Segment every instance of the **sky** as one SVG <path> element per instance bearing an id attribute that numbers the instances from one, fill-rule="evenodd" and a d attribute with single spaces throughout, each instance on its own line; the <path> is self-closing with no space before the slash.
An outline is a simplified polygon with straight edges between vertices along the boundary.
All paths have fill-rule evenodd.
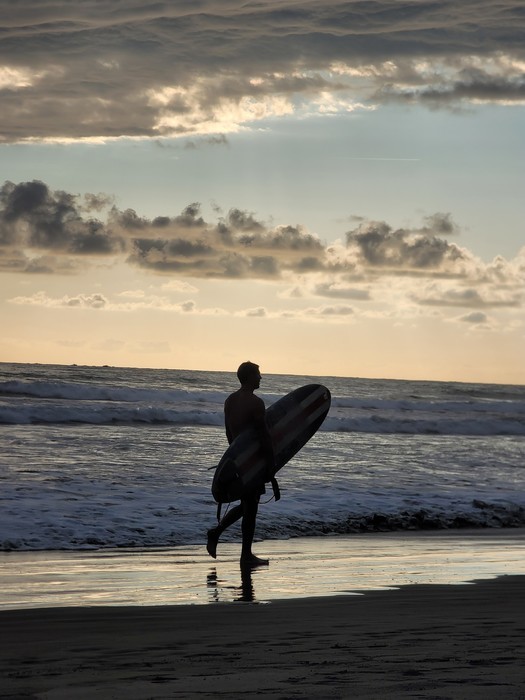
<path id="1" fill-rule="evenodd" d="M 48 0 L 0 3 L 0 361 L 228 370 L 249 359 L 260 364 L 261 372 L 525 384 L 525 7 L 520 0 L 365 0 L 342 2 L 335 0 L 177 0 L 170 2 Z"/>

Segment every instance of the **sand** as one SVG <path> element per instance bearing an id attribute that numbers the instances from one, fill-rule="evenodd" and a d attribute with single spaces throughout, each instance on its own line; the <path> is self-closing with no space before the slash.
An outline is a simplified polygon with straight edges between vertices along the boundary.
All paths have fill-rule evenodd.
<path id="1" fill-rule="evenodd" d="M 442 586 L 414 585 L 391 591 L 373 591 L 363 596 L 291 600 L 264 605 L 248 604 L 238 605 L 70 608 L 9 611 L 0 614 L 3 641 L 0 659 L 1 698 L 64 700 L 175 698 L 371 698 L 487 698 L 523 699 L 525 692 L 525 607 L 524 603 L 525 577 L 504 577 L 471 585 Z"/>
<path id="2" fill-rule="evenodd" d="M 388 587 L 357 591 L 351 568 L 345 570 L 340 556 L 332 567 L 337 579 L 333 595 L 304 596 L 305 584 L 298 584 L 298 597 L 293 597 L 292 582 L 287 579 L 286 593 L 267 601 L 262 588 L 280 572 L 278 556 L 267 569 L 242 579 L 238 570 L 234 596 L 228 586 L 201 576 L 211 566 L 205 559 L 179 563 L 179 568 L 196 569 L 208 603 L 182 604 L 118 604 L 114 588 L 112 605 L 103 596 L 96 605 L 83 599 L 58 607 L 63 597 L 57 594 L 55 607 L 30 606 L 27 592 L 19 609 L 0 609 L 0 698 L 64 700 L 179 698 L 371 698 L 495 699 L 525 700 L 525 575 L 501 571 L 513 550 L 522 555 L 522 534 L 516 538 L 514 550 L 503 536 L 499 550 L 508 556 L 495 557 L 490 568 L 480 555 L 494 550 L 481 546 L 482 537 L 451 540 L 448 583 L 443 571 L 444 555 L 436 554 L 439 569 L 414 554 L 416 543 L 406 557 L 412 577 L 427 567 L 427 580 L 393 587 L 404 567 L 399 566 L 377 580 L 389 581 Z M 305 544 L 303 554 L 299 542 L 280 545 L 280 552 L 295 551 L 285 562 L 290 571 L 302 572 L 310 564 L 310 580 L 330 580 L 330 555 L 343 546 L 344 539 L 329 538 L 320 554 L 321 542 Z M 237 545 L 227 545 L 224 559 L 212 563 L 218 580 L 233 571 Z M 459 581 L 474 570 L 482 570 L 484 578 L 467 584 Z M 24 583 L 24 568 L 17 568 L 21 588 L 34 587 L 35 582 Z M 430 556 L 431 544 L 441 540 L 430 537 L 424 549 Z M 386 570 L 393 560 L 384 549 Z M 82 578 L 90 578 L 85 560 Z M 2 578 L 6 574 L 5 557 L 1 563 Z M 373 568 L 380 568 L 378 552 Z M 520 569 L 519 559 L 510 567 Z M 79 586 L 83 594 L 92 588 Z M 257 549 L 266 554 L 263 542 Z M 470 558 L 470 568 L 462 567 Z"/>
<path id="3" fill-rule="evenodd" d="M 525 529 L 483 530 L 448 531 L 389 533 L 328 537 L 313 537 L 256 542 L 255 553 L 270 558 L 270 567 L 255 570 L 250 577 L 241 577 L 239 570 L 239 542 L 220 543 L 217 561 L 209 558 L 204 545 L 142 550 L 105 550 L 78 552 L 18 552 L 0 553 L 0 610 L 8 608 L 109 605 L 147 605 L 202 604 L 245 601 L 268 602 L 282 599 L 352 594 L 416 583 L 457 583 L 509 574 L 525 575 Z"/>

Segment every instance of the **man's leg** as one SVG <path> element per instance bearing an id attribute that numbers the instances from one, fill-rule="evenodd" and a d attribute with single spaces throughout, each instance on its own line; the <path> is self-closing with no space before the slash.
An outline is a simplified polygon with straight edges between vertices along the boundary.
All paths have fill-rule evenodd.
<path id="1" fill-rule="evenodd" d="M 259 499 L 259 495 L 256 494 L 244 499 L 241 503 L 244 509 L 242 524 L 242 536 L 241 565 L 253 567 L 268 564 L 268 560 L 256 557 L 252 552 L 252 546 L 255 532 L 256 518 L 258 510 Z"/>
<path id="2" fill-rule="evenodd" d="M 243 506 L 242 535 L 242 544 L 241 557 L 248 557 L 252 556 L 252 546 L 254 538 L 259 499 L 258 495 L 254 495 L 242 500 L 241 505 Z"/>
<path id="3" fill-rule="evenodd" d="M 228 511 L 217 526 L 209 530 L 207 534 L 207 552 L 214 558 L 216 558 L 216 550 L 220 534 L 243 516 L 244 510 L 242 503 Z"/>

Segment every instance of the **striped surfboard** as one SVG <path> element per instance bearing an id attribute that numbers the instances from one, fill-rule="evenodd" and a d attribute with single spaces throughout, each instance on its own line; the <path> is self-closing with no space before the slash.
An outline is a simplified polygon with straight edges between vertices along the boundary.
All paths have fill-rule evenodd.
<path id="1" fill-rule="evenodd" d="M 308 441 L 315 433 L 321 425 L 329 411 L 331 399 L 330 391 L 324 386 L 319 384 L 310 384 L 294 390 L 270 406 L 266 412 L 267 422 L 273 442 L 277 471 L 283 467 Z M 216 469 L 212 484 L 212 494 L 217 503 L 225 503 L 240 499 L 245 493 L 249 493 L 258 488 L 265 482 L 266 465 L 256 433 L 250 429 L 238 436 L 227 449 Z"/>

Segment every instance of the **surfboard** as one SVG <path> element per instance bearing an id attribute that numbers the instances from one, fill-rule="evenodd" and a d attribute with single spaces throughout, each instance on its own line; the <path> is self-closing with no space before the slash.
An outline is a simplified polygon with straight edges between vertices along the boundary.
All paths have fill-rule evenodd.
<path id="1" fill-rule="evenodd" d="M 309 384 L 291 392 L 274 403 L 266 411 L 266 419 L 273 443 L 277 472 L 302 448 L 321 426 L 330 408 L 331 398 L 330 392 L 325 386 L 318 384 Z M 266 480 L 266 464 L 258 436 L 254 429 L 248 429 L 235 438 L 224 454 L 216 468 L 212 483 L 212 495 L 217 503 L 226 503 L 236 500 L 262 486 Z"/>

